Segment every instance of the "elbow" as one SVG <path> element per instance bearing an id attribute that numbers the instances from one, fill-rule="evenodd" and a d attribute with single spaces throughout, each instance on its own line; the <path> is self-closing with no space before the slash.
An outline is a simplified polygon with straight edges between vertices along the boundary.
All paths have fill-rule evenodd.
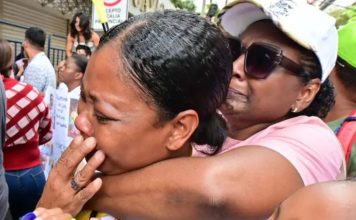
<path id="1" fill-rule="evenodd" d="M 258 219 L 266 213 L 260 213 L 260 208 L 255 206 L 262 203 L 256 202 L 261 198 L 253 193 L 255 191 L 254 182 L 249 181 L 243 168 L 238 165 L 230 163 L 221 163 L 228 161 L 224 157 L 224 161 L 216 160 L 207 164 L 206 165 L 200 183 L 203 185 L 200 185 L 203 190 L 204 206 L 205 211 L 206 211 L 214 217 L 210 219 Z"/>
<path id="2" fill-rule="evenodd" d="M 204 179 L 202 189 L 203 189 L 202 196 L 203 200 L 202 201 L 200 210 L 201 210 L 207 213 L 210 219 L 230 219 L 234 217 L 234 213 L 235 207 L 236 202 L 234 198 L 238 198 L 239 197 L 233 194 L 233 190 L 229 189 L 229 184 L 226 184 L 226 178 L 221 178 L 221 173 L 212 170 L 208 172 Z"/>
<path id="3" fill-rule="evenodd" d="M 228 200 L 220 195 L 215 193 L 208 193 L 204 203 L 202 205 L 201 210 L 203 210 L 209 218 L 210 219 L 230 219 L 232 215 L 232 214 L 229 207 Z"/>

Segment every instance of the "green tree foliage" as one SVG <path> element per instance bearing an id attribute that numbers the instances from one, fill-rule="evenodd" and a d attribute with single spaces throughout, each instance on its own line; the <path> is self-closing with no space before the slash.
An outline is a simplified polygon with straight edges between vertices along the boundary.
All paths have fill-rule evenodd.
<path id="1" fill-rule="evenodd" d="M 334 10 L 328 13 L 332 16 L 335 17 L 336 21 L 336 24 L 338 27 L 347 23 L 351 21 L 356 21 L 356 3 L 354 3 L 354 4 L 346 8 L 339 8 Z"/>
<path id="2" fill-rule="evenodd" d="M 214 13 L 209 15 L 211 16 L 209 17 L 217 16 L 219 13 L 220 10 L 217 6 L 216 10 L 213 10 Z M 205 11 L 208 16 L 209 12 L 209 11 L 212 5 L 213 4 L 206 4 L 205 7 Z M 218 5 L 216 4 L 215 4 L 216 6 Z"/>
<path id="3" fill-rule="evenodd" d="M 189 11 L 190 12 L 195 12 L 196 8 L 196 7 L 193 1 L 191 0 L 171 0 L 172 4 L 177 8 Z"/>

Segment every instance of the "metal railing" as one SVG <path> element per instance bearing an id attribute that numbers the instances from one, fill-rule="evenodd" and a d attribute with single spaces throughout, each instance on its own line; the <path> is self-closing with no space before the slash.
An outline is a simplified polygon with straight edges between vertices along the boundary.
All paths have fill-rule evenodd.
<path id="1" fill-rule="evenodd" d="M 22 42 L 20 41 L 16 41 L 7 39 L 8 42 L 13 45 L 15 56 L 20 53 L 22 49 L 21 50 L 22 46 Z"/>
<path id="2" fill-rule="evenodd" d="M 66 55 L 66 51 L 63 49 L 52 47 L 50 47 L 51 43 L 52 37 L 62 37 L 55 34 L 51 34 L 53 35 L 48 35 L 47 39 L 48 49 L 47 47 L 47 52 L 48 56 L 52 63 L 53 64 L 57 65 L 60 61 L 65 59 Z M 62 38 L 66 39 L 65 37 Z"/>
<path id="3" fill-rule="evenodd" d="M 56 66 L 60 61 L 65 59 L 66 55 L 65 49 L 57 48 L 53 47 L 52 44 L 52 38 L 57 38 L 66 40 L 66 37 L 58 34 L 48 33 L 47 34 L 47 55 L 54 66 Z M 15 55 L 16 55 L 21 52 L 22 42 L 23 41 L 17 41 L 10 39 L 5 39 L 8 40 L 13 46 L 14 44 L 14 49 Z M 7 25 L 13 27 L 19 28 L 25 30 L 29 28 L 29 26 L 25 26 L 1 19 L 0 20 L 0 24 Z"/>

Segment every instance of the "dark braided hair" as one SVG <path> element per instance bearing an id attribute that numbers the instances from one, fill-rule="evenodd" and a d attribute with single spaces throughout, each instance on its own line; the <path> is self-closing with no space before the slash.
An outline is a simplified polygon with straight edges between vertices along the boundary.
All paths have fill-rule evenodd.
<path id="1" fill-rule="evenodd" d="M 211 145 L 215 154 L 222 145 L 227 135 L 226 121 L 215 110 L 225 101 L 232 72 L 232 59 L 227 43 L 220 30 L 210 24 L 203 18 L 187 12 L 166 10 L 133 17 L 113 28 L 101 38 L 98 50 L 110 43 L 110 47 L 117 47 L 117 51 L 123 58 L 117 61 L 122 63 L 126 67 L 128 76 L 134 81 L 145 99 L 158 107 L 158 124 L 174 118 L 179 112 L 190 109 L 196 111 L 199 116 L 199 126 L 191 138 L 192 143 Z"/>

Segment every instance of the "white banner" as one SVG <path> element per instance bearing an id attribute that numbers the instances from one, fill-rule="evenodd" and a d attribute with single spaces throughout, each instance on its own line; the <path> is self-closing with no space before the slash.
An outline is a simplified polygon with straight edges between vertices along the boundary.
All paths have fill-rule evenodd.
<path id="1" fill-rule="evenodd" d="M 128 0 L 104 0 L 104 5 L 107 16 L 109 28 L 121 23 L 127 19 L 128 15 Z M 103 29 L 102 25 L 99 20 L 99 16 L 98 15 L 95 7 L 93 3 L 92 14 L 92 26 L 94 30 L 99 31 L 103 31 Z"/>
<path id="2" fill-rule="evenodd" d="M 68 89 L 65 84 L 61 83 L 57 89 L 50 88 L 46 91 L 45 96 L 45 100 L 51 111 L 52 115 L 52 127 L 53 131 L 52 140 L 45 144 L 40 146 L 41 156 L 43 166 L 46 178 L 47 178 L 50 171 L 75 136 L 79 134 L 79 131 L 75 127 L 74 123 L 77 113 L 78 101 L 79 97 L 72 97 L 70 93 L 68 93 Z"/>

